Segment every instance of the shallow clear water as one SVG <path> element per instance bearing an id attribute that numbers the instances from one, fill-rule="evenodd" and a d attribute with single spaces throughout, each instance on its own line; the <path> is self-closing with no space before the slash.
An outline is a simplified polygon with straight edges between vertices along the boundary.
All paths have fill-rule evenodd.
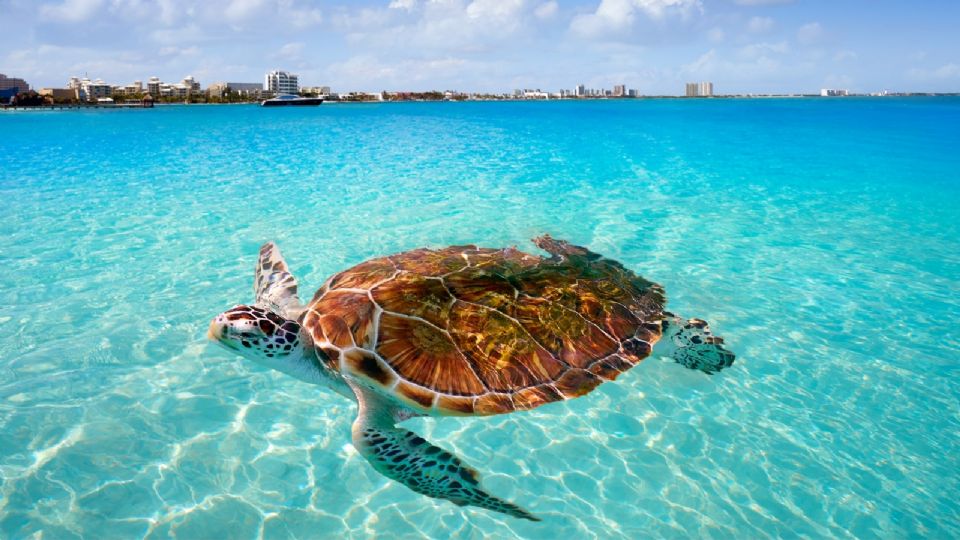
<path id="1" fill-rule="evenodd" d="M 0 533 L 0 537 L 88 538 L 489 537 L 883 537 L 960 537 L 960 333 L 960 99 L 660 100 L 626 102 L 336 105 L 286 110 L 239 106 L 157 108 L 153 110 L 0 114 Z M 227 307 L 251 300 L 253 266 L 259 244 L 276 239 L 308 296 L 328 275 L 369 258 L 417 247 L 469 243 L 534 249 L 527 239 L 544 232 L 588 246 L 665 285 L 673 312 L 708 319 L 739 357 L 733 368 L 711 377 L 653 357 L 584 398 L 502 417 L 412 420 L 407 425 L 483 471 L 488 490 L 528 507 L 545 521 L 530 523 L 422 497 L 380 476 L 348 445 L 354 405 L 333 394 L 231 356 L 204 339 L 209 318 Z"/>

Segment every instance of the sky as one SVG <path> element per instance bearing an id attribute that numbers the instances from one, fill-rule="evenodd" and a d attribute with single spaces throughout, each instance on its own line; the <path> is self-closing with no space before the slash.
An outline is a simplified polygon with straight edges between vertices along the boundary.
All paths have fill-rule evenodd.
<path id="1" fill-rule="evenodd" d="M 352 2 L 316 0 L 0 0 L 0 73 L 25 79 L 33 87 L 63 87 L 73 74 L 121 85 L 155 76 L 171 83 L 192 74 L 204 87 L 215 82 L 262 82 L 265 71 L 282 69 L 299 74 L 301 86 L 330 85 L 333 91 L 430 90 L 501 92 L 524 88 L 556 91 L 584 84 L 590 88 L 608 88 L 622 83 L 647 95 L 682 95 L 685 81 L 713 81 L 715 93 L 815 93 L 824 87 L 863 92 L 882 90 L 960 92 L 960 0 L 372 0 Z"/>

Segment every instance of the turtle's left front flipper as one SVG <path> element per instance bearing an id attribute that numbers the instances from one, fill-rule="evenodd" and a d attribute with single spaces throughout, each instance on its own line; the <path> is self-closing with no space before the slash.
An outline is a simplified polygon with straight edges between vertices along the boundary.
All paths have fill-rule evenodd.
<path id="1" fill-rule="evenodd" d="M 447 499 L 460 506 L 476 506 L 520 518 L 536 521 L 540 519 L 516 505 L 491 495 L 480 486 L 478 472 L 464 464 L 458 457 L 430 443 L 414 433 L 395 425 L 395 416 L 391 408 L 370 390 L 354 386 L 360 406 L 359 414 L 353 425 L 352 432 L 353 444 L 378 472 L 405 485 L 414 491 L 430 497 Z"/>

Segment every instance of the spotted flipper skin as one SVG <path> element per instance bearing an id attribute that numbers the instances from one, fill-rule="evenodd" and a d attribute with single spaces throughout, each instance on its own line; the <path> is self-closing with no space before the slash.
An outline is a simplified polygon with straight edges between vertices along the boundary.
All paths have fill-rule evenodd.
<path id="1" fill-rule="evenodd" d="M 277 246 L 272 241 L 261 246 L 255 273 L 255 301 L 256 305 L 274 312 L 288 319 L 296 319 L 303 310 L 303 306 L 298 296 L 298 283 L 291 273 Z"/>
<path id="2" fill-rule="evenodd" d="M 541 521 L 537 517 L 516 505 L 491 495 L 481 487 L 478 472 L 464 464 L 458 457 L 434 445 L 412 432 L 394 425 L 397 415 L 380 407 L 380 403 L 370 390 L 357 391 L 360 402 L 360 413 L 352 427 L 353 444 L 378 472 L 405 485 L 414 491 L 429 497 L 446 499 L 460 506 L 474 506 L 533 521 Z"/>

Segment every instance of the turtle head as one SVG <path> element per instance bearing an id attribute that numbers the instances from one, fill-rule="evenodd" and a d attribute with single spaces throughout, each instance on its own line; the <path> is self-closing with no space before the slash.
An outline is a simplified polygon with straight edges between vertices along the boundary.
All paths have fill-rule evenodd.
<path id="1" fill-rule="evenodd" d="M 286 364 L 303 356 L 301 325 L 295 321 L 286 319 L 266 309 L 256 306 L 239 305 L 216 316 L 212 321 L 208 330 L 208 337 L 228 349 L 265 366 L 286 371 Z"/>
<path id="2" fill-rule="evenodd" d="M 731 366 L 735 359 L 735 354 L 726 349 L 722 337 L 713 335 L 707 322 L 697 318 L 685 320 L 666 312 L 667 317 L 662 321 L 662 338 L 657 343 L 653 352 L 659 356 L 672 357 L 675 361 L 688 368 L 695 369 L 711 374 Z"/>

